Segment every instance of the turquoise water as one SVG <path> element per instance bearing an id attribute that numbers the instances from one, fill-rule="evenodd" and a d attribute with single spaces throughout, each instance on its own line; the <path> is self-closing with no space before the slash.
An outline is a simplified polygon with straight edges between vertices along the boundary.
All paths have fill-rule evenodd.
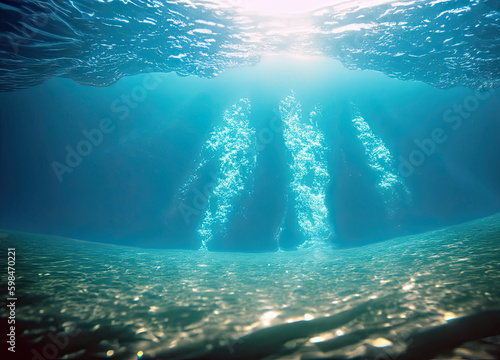
<path id="1" fill-rule="evenodd" d="M 33 355 L 33 349 L 41 354 L 54 342 L 47 334 L 66 334 L 67 344 L 57 350 L 58 358 L 104 358 L 131 359 L 142 353 L 144 358 L 167 359 L 251 359 L 266 358 L 289 359 L 336 359 L 341 357 L 371 359 L 420 359 L 424 358 L 455 359 L 494 359 L 499 350 L 498 336 L 486 342 L 476 342 L 480 329 L 491 327 L 490 336 L 498 332 L 498 317 L 500 256 L 498 248 L 499 220 L 497 216 L 447 229 L 347 250 L 303 250 L 262 254 L 223 253 L 186 250 L 150 250 L 98 244 L 39 235 L 3 232 L 2 246 L 16 246 L 19 296 L 17 319 L 22 335 L 17 339 L 27 345 L 20 350 L 26 358 Z M 428 339 L 413 350 L 409 338 L 416 330 L 454 324 L 453 319 L 492 310 L 497 312 L 480 320 L 480 326 L 458 326 L 451 335 L 444 330 L 433 336 L 439 348 L 433 353 L 433 339 Z M 296 325 L 289 329 L 280 324 Z"/>
<path id="2" fill-rule="evenodd" d="M 0 319 L 7 359 L 340 359 L 345 360 L 500 359 L 499 259 L 500 193 L 499 111 L 500 91 L 500 6 L 494 0 L 355 0 L 267 1 L 211 0 L 49 0 L 4 0 L 0 5 L 0 225 L 2 290 Z"/>

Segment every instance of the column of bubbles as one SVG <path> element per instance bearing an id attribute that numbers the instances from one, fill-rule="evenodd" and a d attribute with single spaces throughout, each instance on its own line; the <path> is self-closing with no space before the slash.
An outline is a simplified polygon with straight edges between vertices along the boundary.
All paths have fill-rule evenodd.
<path id="1" fill-rule="evenodd" d="M 383 199 L 386 207 L 387 214 L 391 219 L 397 214 L 400 204 L 405 202 L 407 203 L 411 201 L 411 194 L 404 182 L 403 178 L 397 174 L 394 164 L 394 159 L 390 152 L 382 140 L 374 134 L 370 127 L 354 104 L 350 103 L 354 110 L 352 121 L 357 132 L 358 139 L 362 142 L 368 161 L 368 165 L 377 174 L 377 181 L 376 188 Z"/>
<path id="2" fill-rule="evenodd" d="M 206 250 L 208 245 L 212 240 L 215 233 L 224 236 L 229 216 L 233 210 L 234 201 L 246 192 L 251 192 L 251 188 L 248 184 L 251 180 L 257 159 L 256 146 L 256 130 L 249 125 L 250 103 L 248 99 L 241 99 L 224 113 L 222 124 L 213 130 L 208 141 L 203 146 L 201 159 L 217 158 L 217 174 L 212 192 L 209 197 L 198 232 L 202 242 L 201 249 Z"/>
<path id="3" fill-rule="evenodd" d="M 292 195 L 295 199 L 295 214 L 301 232 L 305 239 L 303 244 L 298 248 L 307 248 L 320 245 L 326 245 L 329 238 L 332 234 L 331 227 L 328 220 L 328 209 L 326 205 L 326 190 L 330 177 L 327 166 L 325 141 L 324 136 L 317 126 L 317 121 L 322 116 L 319 107 L 310 113 L 309 123 L 303 122 L 301 103 L 297 101 L 293 93 L 280 102 L 280 112 L 283 123 L 285 144 L 291 156 L 291 161 L 289 162 L 290 178 L 289 188 Z"/>

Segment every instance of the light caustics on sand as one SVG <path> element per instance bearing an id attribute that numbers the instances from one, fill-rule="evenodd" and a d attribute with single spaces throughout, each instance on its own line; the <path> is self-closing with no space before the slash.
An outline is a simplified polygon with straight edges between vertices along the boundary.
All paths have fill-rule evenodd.
<path id="1" fill-rule="evenodd" d="M 379 137 L 375 135 L 366 121 L 355 106 L 351 104 L 354 110 L 352 121 L 357 131 L 357 137 L 362 143 L 368 160 L 368 164 L 372 170 L 376 173 L 378 181 L 377 180 L 376 188 L 383 199 L 386 207 L 387 215 L 391 218 L 395 216 L 398 211 L 398 207 L 402 203 L 411 201 L 411 194 L 405 184 L 403 179 L 397 174 L 393 165 L 394 161 L 393 157 L 385 144 Z"/>
<path id="2" fill-rule="evenodd" d="M 295 212 L 298 224 L 305 241 L 299 248 L 307 248 L 312 246 L 325 245 L 332 232 L 328 219 L 328 209 L 325 202 L 326 194 L 326 187 L 330 180 L 325 153 L 326 146 L 324 136 L 317 127 L 317 121 L 321 116 L 320 108 L 316 108 L 310 115 L 308 124 L 303 122 L 301 105 L 293 93 L 280 102 L 280 112 L 283 123 L 285 144 L 291 156 L 289 167 L 291 177 L 289 186 L 295 201 Z"/>
<path id="3" fill-rule="evenodd" d="M 214 231 L 218 234 L 225 234 L 227 224 L 236 199 L 246 191 L 250 191 L 247 187 L 255 167 L 257 158 L 255 129 L 250 126 L 248 117 L 250 113 L 250 103 L 248 99 L 241 99 L 229 109 L 224 112 L 222 124 L 214 129 L 202 149 L 201 156 L 202 161 L 199 165 L 197 171 L 210 159 L 217 159 L 217 173 L 213 182 L 213 189 L 209 195 L 204 211 L 202 221 L 197 231 L 201 238 L 201 249 L 205 250 L 214 237 Z M 195 174 L 185 183 L 184 190 L 189 186 L 196 174 Z"/>

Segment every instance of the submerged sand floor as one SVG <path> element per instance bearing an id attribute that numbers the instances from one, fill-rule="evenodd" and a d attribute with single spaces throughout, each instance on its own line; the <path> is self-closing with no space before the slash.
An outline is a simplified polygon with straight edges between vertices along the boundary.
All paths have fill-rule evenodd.
<path id="1" fill-rule="evenodd" d="M 81 359 L 105 358 L 122 359 L 150 358 L 165 359 L 213 359 L 238 358 L 318 359 L 325 358 L 390 359 L 387 354 L 400 359 L 450 358 L 463 359 L 494 359 L 500 355 L 499 337 L 493 337 L 481 342 L 468 340 L 500 334 L 500 285 L 500 215 L 429 233 L 401 238 L 358 248 L 342 250 L 330 249 L 258 254 L 220 253 L 180 250 L 149 250 L 100 244 L 40 235 L 1 231 L 1 249 L 16 247 L 16 330 L 17 334 L 16 359 L 30 359 L 34 356 Z M 9 314 L 3 302 L 0 313 L 3 327 Z M 2 262 L 2 283 L 6 278 L 6 262 Z"/>

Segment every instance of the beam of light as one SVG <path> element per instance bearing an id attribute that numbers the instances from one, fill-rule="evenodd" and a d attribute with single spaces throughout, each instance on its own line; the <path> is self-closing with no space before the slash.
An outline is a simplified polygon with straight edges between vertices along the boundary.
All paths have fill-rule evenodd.
<path id="1" fill-rule="evenodd" d="M 386 206 L 386 211 L 390 219 L 398 213 L 400 202 L 407 203 L 411 201 L 411 194 L 406 186 L 402 177 L 398 175 L 394 167 L 394 159 L 390 152 L 382 140 L 374 134 L 369 125 L 361 115 L 358 109 L 351 103 L 354 110 L 354 115 L 352 119 L 353 124 L 358 133 L 357 136 L 362 143 L 367 157 L 369 167 L 376 173 L 378 180 L 376 187 L 379 193 L 382 197 Z"/>
<path id="2" fill-rule="evenodd" d="M 247 184 L 252 174 L 257 159 L 255 139 L 255 129 L 249 126 L 250 103 L 248 99 L 241 99 L 224 113 L 222 125 L 215 128 L 207 142 L 203 146 L 201 159 L 216 158 L 218 163 L 217 176 L 213 190 L 209 197 L 203 216 L 202 222 L 198 230 L 202 242 L 201 249 L 206 250 L 208 245 L 212 240 L 215 232 L 220 235 L 225 235 L 226 227 L 235 200 L 246 190 Z"/>
<path id="3" fill-rule="evenodd" d="M 328 209 L 325 202 L 326 198 L 326 188 L 330 180 L 330 176 L 328 171 L 325 151 L 326 147 L 323 134 L 317 127 L 317 120 L 322 116 L 318 107 L 310 114 L 309 123 L 302 122 L 302 114 L 301 103 L 296 100 L 293 92 L 280 103 L 280 112 L 284 128 L 284 138 L 286 147 L 291 156 L 289 167 L 291 179 L 290 184 L 290 189 L 295 199 L 295 214 L 302 234 L 306 240 L 299 248 L 306 248 L 319 245 L 326 245 L 328 239 L 332 234 L 328 218 Z"/>

